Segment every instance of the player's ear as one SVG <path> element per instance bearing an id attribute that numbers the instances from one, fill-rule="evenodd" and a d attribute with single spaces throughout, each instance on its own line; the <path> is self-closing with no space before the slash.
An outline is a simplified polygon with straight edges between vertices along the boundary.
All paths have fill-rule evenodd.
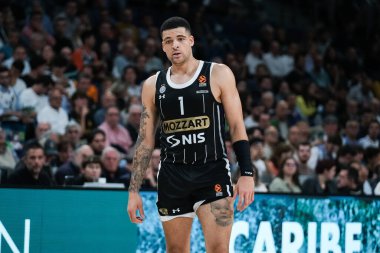
<path id="1" fill-rule="evenodd" d="M 193 46 L 194 44 L 194 38 L 191 34 L 189 37 L 190 45 Z"/>

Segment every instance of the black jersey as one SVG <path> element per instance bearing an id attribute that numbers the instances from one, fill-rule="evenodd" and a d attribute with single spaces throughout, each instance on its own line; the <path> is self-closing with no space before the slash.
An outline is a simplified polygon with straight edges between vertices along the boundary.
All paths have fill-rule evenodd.
<path id="1" fill-rule="evenodd" d="M 179 85 L 172 82 L 170 78 L 170 67 L 168 70 L 159 72 L 157 78 L 155 99 L 157 110 L 160 116 L 161 122 L 160 136 L 161 154 L 161 161 L 165 163 L 192 164 L 203 164 L 209 161 L 219 160 L 227 157 L 225 145 L 225 117 L 222 104 L 215 100 L 210 87 L 210 75 L 213 63 L 200 61 L 197 69 L 193 77 L 188 82 Z"/>

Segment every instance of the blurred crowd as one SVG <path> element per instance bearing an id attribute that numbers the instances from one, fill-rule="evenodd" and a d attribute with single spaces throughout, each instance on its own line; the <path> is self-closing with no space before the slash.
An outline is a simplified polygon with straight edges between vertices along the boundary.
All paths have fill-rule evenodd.
<path id="1" fill-rule="evenodd" d="M 376 1 L 301 1 L 246 1 L 242 0 L 204 1 L 175 1 L 85 0 L 47 1 L 8 1 L 0 3 L 0 185 L 79 186 L 89 182 L 118 183 L 128 187 L 131 171 L 131 166 L 142 110 L 141 97 L 142 82 L 151 75 L 168 67 L 169 63 L 162 51 L 159 27 L 162 21 L 173 15 L 185 17 L 190 21 L 195 38 L 194 54 L 197 58 L 228 65 L 234 73 L 243 108 L 244 119 L 251 147 L 251 157 L 256 170 L 256 192 L 301 193 L 315 195 L 347 194 L 352 195 L 380 195 L 380 4 Z M 142 189 L 156 189 L 160 155 L 159 144 L 157 141 Z M 227 140 L 227 151 L 234 183 L 240 175 L 231 142 Z M 272 15 L 277 8 L 282 15 Z"/>

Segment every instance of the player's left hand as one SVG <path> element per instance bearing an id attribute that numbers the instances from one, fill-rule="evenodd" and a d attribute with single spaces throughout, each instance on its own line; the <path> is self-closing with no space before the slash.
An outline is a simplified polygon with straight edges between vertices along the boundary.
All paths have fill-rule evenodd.
<path id="1" fill-rule="evenodd" d="M 254 179 L 253 177 L 245 176 L 241 176 L 238 180 L 234 190 L 234 195 L 233 199 L 235 200 L 238 195 L 238 202 L 237 209 L 238 211 L 242 211 L 251 204 L 254 200 Z"/>

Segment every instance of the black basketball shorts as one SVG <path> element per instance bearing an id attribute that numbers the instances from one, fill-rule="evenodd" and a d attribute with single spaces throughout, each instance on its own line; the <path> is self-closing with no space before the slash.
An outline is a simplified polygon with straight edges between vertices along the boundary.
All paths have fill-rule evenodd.
<path id="1" fill-rule="evenodd" d="M 158 197 L 157 206 L 161 221 L 167 221 L 177 217 L 188 217 L 193 218 L 198 207 L 203 204 L 209 203 L 218 199 L 234 196 L 228 159 L 224 159 L 199 165 L 181 164 L 182 165 L 175 164 L 161 163 L 158 175 Z"/>

